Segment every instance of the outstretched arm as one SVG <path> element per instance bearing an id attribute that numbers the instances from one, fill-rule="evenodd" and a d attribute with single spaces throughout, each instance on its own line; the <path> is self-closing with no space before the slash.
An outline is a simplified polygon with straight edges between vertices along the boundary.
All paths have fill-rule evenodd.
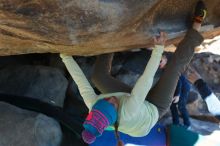
<path id="1" fill-rule="evenodd" d="M 92 87 L 88 81 L 84 74 L 76 62 L 73 58 L 72 56 L 68 56 L 63 54 L 60 54 L 60 56 L 62 59 L 62 60 L 70 74 L 77 85 L 81 95 L 83 98 L 85 103 L 89 109 L 90 110 L 95 102 L 96 102 L 96 98 L 97 96 L 94 91 Z"/>
<path id="2" fill-rule="evenodd" d="M 148 93 L 151 88 L 153 82 L 154 76 L 159 66 L 159 65 L 162 55 L 164 49 L 164 45 L 166 40 L 166 34 L 162 32 L 161 33 L 159 37 L 154 39 L 155 43 L 155 48 L 154 48 L 150 59 L 143 73 L 136 83 L 133 89 L 132 88 L 131 96 L 128 100 L 125 106 L 126 107 L 126 111 L 131 115 L 135 113 L 135 111 L 138 111 L 138 107 L 139 107 L 143 104 Z"/>

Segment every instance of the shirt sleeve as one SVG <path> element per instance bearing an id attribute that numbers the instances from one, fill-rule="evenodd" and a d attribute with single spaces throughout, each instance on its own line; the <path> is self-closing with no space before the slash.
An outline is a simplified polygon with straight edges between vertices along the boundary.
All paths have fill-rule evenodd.
<path id="1" fill-rule="evenodd" d="M 144 103 L 146 97 L 148 93 L 151 88 L 153 82 L 154 76 L 159 66 L 159 65 L 162 55 L 164 48 L 164 46 L 158 45 L 156 45 L 152 52 L 151 57 L 145 69 L 143 74 L 140 76 L 131 92 L 131 96 L 128 98 L 124 108 L 126 108 L 125 111 L 131 116 L 132 114 L 136 114 L 136 112 L 138 112 L 139 107 L 141 107 Z"/>
<path id="2" fill-rule="evenodd" d="M 89 109 L 90 111 L 93 105 L 96 101 L 96 99 L 97 95 L 95 94 L 94 90 L 87 79 L 82 71 L 76 62 L 73 58 L 72 56 L 68 56 L 63 54 L 60 54 L 60 56 L 62 59 L 62 60 L 70 74 L 77 85 L 80 93 L 83 98 L 85 103 Z"/>

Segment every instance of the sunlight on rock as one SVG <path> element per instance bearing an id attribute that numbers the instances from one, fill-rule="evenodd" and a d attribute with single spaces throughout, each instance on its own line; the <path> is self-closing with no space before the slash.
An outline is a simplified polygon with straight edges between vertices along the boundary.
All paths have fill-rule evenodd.
<path id="1" fill-rule="evenodd" d="M 202 48 L 201 49 L 199 52 L 199 53 L 208 52 L 215 54 L 220 55 L 220 36 L 216 36 L 216 37 L 212 39 L 208 39 L 204 41 L 204 43 L 198 48 Z"/>

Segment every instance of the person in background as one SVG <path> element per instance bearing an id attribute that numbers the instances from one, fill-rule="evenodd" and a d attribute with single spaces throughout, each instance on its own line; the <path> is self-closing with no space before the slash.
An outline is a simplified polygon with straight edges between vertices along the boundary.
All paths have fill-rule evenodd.
<path id="1" fill-rule="evenodd" d="M 191 125 L 189 118 L 189 116 L 188 112 L 186 108 L 187 101 L 190 90 L 190 86 L 191 86 L 189 82 L 185 77 L 184 75 L 181 75 L 178 82 L 174 96 L 173 101 L 170 108 L 172 116 L 173 124 L 176 125 L 180 125 L 179 119 L 179 115 L 178 111 L 179 111 L 183 119 L 183 123 L 185 128 L 190 129 L 190 125 Z"/>
<path id="2" fill-rule="evenodd" d="M 171 111 L 173 123 L 175 125 L 180 125 L 179 122 L 179 118 L 178 109 L 181 114 L 183 119 L 185 129 L 186 128 L 191 130 L 189 116 L 188 112 L 186 108 L 187 101 L 190 90 L 190 82 L 195 86 L 202 98 L 206 103 L 209 112 L 213 115 L 219 120 L 220 120 L 220 102 L 218 98 L 213 92 L 206 82 L 204 81 L 200 75 L 194 68 L 190 67 L 189 66 L 187 74 L 188 73 L 187 77 L 188 79 L 183 75 L 181 75 L 177 85 L 176 89 L 170 109 Z M 161 60 L 160 62 L 159 69 L 163 70 L 166 66 L 168 59 L 166 55 L 163 55 Z"/>
<path id="3" fill-rule="evenodd" d="M 183 123 L 185 128 L 187 129 L 191 129 L 190 125 L 191 125 L 189 117 L 189 114 L 186 108 L 187 101 L 191 86 L 189 82 L 183 74 L 179 77 L 179 78 L 174 95 L 172 103 L 170 107 L 172 118 L 173 124 L 176 125 L 180 125 L 179 116 L 179 111 L 183 119 Z M 168 58 L 166 54 L 164 54 L 160 62 L 159 69 L 161 69 L 163 71 L 166 67 L 167 61 L 168 63 Z"/>

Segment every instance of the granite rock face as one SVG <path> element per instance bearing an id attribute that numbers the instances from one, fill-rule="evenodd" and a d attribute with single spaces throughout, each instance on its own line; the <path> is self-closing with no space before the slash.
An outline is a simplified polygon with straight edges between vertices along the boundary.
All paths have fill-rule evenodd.
<path id="1" fill-rule="evenodd" d="M 60 71 L 54 68 L 47 67 L 43 66 L 35 66 L 22 65 L 18 66 L 11 66 L 0 69 L 0 92 L 3 93 L 15 95 L 20 96 L 25 96 L 34 98 L 48 103 L 54 105 L 61 107 L 63 107 L 68 81 L 67 80 Z"/>
<path id="2" fill-rule="evenodd" d="M 59 146 L 61 142 L 62 138 L 62 133 L 61 128 L 58 122 L 57 121 L 42 114 L 25 110 L 19 108 L 9 104 L 3 103 L 5 102 L 0 102 L 0 115 L 1 113 L 0 122 L 1 120 L 0 128 L 1 132 L 0 133 L 0 145 L 3 146 L 36 146 Z"/>
<path id="3" fill-rule="evenodd" d="M 55 106 L 63 107 L 64 105 L 65 96 L 68 83 L 67 79 L 65 77 L 59 69 L 51 67 L 40 65 L 26 65 L 31 63 L 30 59 L 25 65 L 23 64 L 24 60 L 16 58 L 11 59 L 8 57 L 6 58 L 1 58 L 0 77 L 0 92 L 2 93 L 20 96 L 26 96 L 32 98 L 37 99 Z M 0 146 L 7 146 L 11 145 L 22 146 L 59 146 L 62 140 L 62 133 L 60 124 L 54 119 L 42 114 L 19 108 L 4 102 L 0 102 L 0 115 L 1 113 L 0 122 L 1 120 L 0 129 Z M 23 58 L 28 58 L 27 56 Z"/>
<path id="4" fill-rule="evenodd" d="M 109 52 L 115 52 L 144 47 L 150 47 L 152 44 L 152 36 L 158 33 L 158 29 L 163 30 L 168 32 L 170 37 L 175 38 L 180 36 L 181 32 L 187 29 L 191 22 L 192 12 L 197 0 L 144 0 L 140 1 L 132 0 L 46 0 L 0 0 L 0 55 L 24 54 L 33 53 L 43 53 L 47 52 L 58 53 L 62 53 L 85 56 L 99 54 L 103 54 Z M 205 0 L 208 10 L 207 24 L 211 24 L 216 27 L 220 25 L 220 14 L 219 10 L 220 4 L 220 0 Z M 220 29 L 216 29 L 211 32 L 206 33 L 204 37 L 212 37 L 220 34 Z M 180 38 L 178 39 L 170 40 L 167 44 L 177 43 Z"/>
<path id="5" fill-rule="evenodd" d="M 192 66 L 197 69 L 201 76 L 215 92 L 220 93 L 220 60 L 220 56 L 218 55 L 213 54 L 209 53 L 202 53 L 195 55 L 195 56 L 192 61 Z M 218 47 L 217 49 L 219 49 Z"/>

